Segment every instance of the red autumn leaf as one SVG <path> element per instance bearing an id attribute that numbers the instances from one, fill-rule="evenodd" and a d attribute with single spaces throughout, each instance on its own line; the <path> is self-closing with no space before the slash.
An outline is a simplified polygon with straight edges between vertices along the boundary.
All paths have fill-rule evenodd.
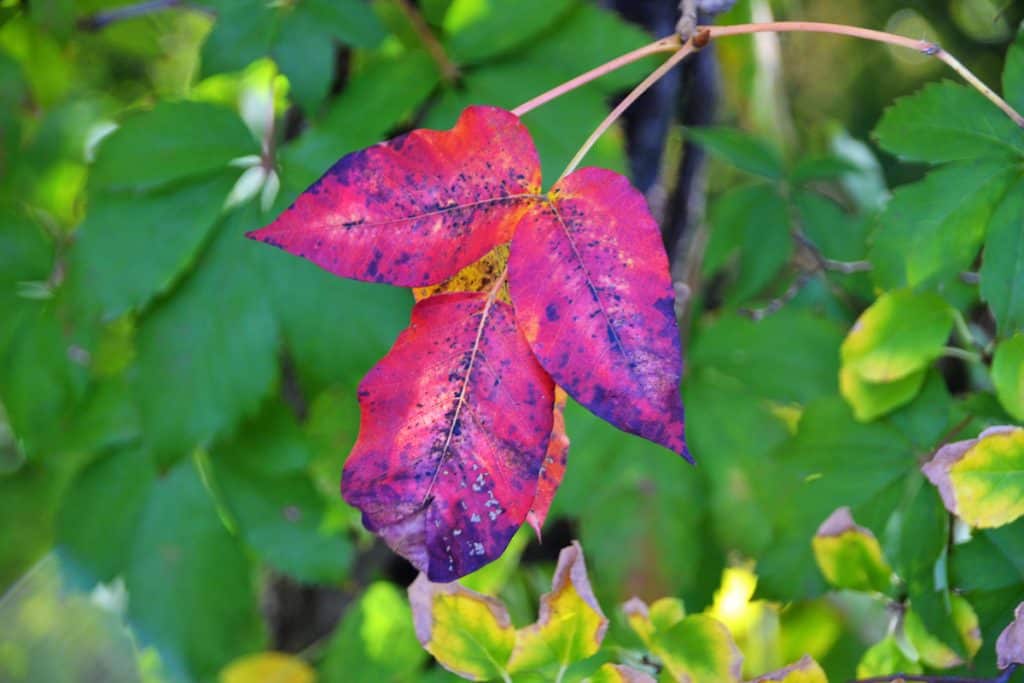
<path id="1" fill-rule="evenodd" d="M 551 504 L 564 475 L 570 441 L 566 432 L 564 413 L 567 397 L 563 389 L 556 386 L 554 396 L 554 406 L 553 425 L 545 457 L 540 471 L 536 493 L 526 520 L 530 524 L 538 538 L 541 539 L 541 529 L 546 519 Z"/>
<path id="2" fill-rule="evenodd" d="M 499 243 L 508 242 L 522 213 L 540 196 L 540 163 L 529 132 L 516 116 L 500 108 L 476 106 L 465 109 L 452 131 L 419 130 L 343 157 L 271 224 L 247 235 L 307 259 L 338 276 L 412 287 L 439 283 L 481 257 Z"/>
<path id="3" fill-rule="evenodd" d="M 663 445 L 689 459 L 684 439 L 684 417 L 679 391 L 681 360 L 672 284 L 660 234 L 641 194 L 621 175 L 601 168 L 583 168 L 555 184 L 546 202 L 535 202 L 514 232 L 509 263 L 509 285 L 517 319 L 536 357 L 557 383 L 585 407 L 617 427 Z"/>
<path id="4" fill-rule="evenodd" d="M 531 506 L 552 427 L 553 383 L 531 354 L 525 339 L 517 328 L 512 307 L 483 293 L 455 293 L 434 296 L 415 305 L 410 326 L 402 332 L 391 351 L 366 376 L 358 389 L 362 416 L 359 437 L 344 468 L 342 487 L 344 498 L 363 512 L 363 523 L 434 581 L 451 581 L 498 557 L 525 518 Z"/>

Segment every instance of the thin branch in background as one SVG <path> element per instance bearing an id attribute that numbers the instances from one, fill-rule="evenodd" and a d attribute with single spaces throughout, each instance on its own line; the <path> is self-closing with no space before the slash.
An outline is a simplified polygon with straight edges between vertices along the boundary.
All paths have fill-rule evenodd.
<path id="1" fill-rule="evenodd" d="M 190 4 L 181 0 L 149 0 L 135 4 L 123 6 L 81 17 L 77 22 L 78 28 L 87 31 L 98 31 L 116 22 L 140 17 L 172 9 L 181 8 L 212 15 L 213 13 L 210 9 Z"/>
<path id="2" fill-rule="evenodd" d="M 430 56 L 438 66 L 443 80 L 446 84 L 451 85 L 457 82 L 460 76 L 459 68 L 450 58 L 442 45 L 422 15 L 410 0 L 394 0 L 397 7 L 410 24 Z"/>
<path id="3" fill-rule="evenodd" d="M 872 264 L 866 260 L 842 261 L 825 257 L 815 243 L 802 231 L 798 229 L 793 231 L 793 235 L 797 242 L 809 252 L 820 270 L 836 272 L 844 274 L 853 274 L 863 272 L 868 272 L 872 270 Z"/>
<path id="4" fill-rule="evenodd" d="M 763 307 L 751 309 L 741 309 L 740 312 L 756 322 L 760 321 L 768 316 L 778 312 L 781 308 L 794 299 L 812 278 L 816 274 L 813 272 L 804 272 L 799 274 L 786 290 L 778 297 L 772 300 Z"/>

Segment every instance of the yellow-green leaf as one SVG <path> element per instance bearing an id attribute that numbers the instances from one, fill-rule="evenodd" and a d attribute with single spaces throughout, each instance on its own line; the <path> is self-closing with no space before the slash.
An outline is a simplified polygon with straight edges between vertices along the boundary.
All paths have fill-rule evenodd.
<path id="1" fill-rule="evenodd" d="M 442 666 L 456 674 L 471 680 L 485 680 L 507 676 L 507 663 L 515 644 L 516 634 L 504 604 L 495 599 L 464 588 L 456 583 L 440 584 L 431 582 L 421 573 L 409 588 L 409 595 L 417 637 L 426 650 L 432 654 Z"/>
<path id="2" fill-rule="evenodd" d="M 893 381 L 887 382 L 868 382 L 850 368 L 842 367 L 839 374 L 840 392 L 852 408 L 856 419 L 862 422 L 871 421 L 912 400 L 920 390 L 925 380 L 927 371 L 923 369 Z"/>
<path id="3" fill-rule="evenodd" d="M 1024 515 L 1024 428 L 1011 426 L 987 428 L 978 438 L 944 445 L 922 469 L 930 481 L 937 486 L 947 509 L 960 517 L 972 526 L 983 528 L 998 527 L 1009 523 Z"/>
<path id="4" fill-rule="evenodd" d="M 904 632 L 918 654 L 921 661 L 930 668 L 943 669 L 950 668 L 964 663 L 962 658 L 950 647 L 928 632 L 918 614 L 911 609 L 904 615 Z M 969 657 L 973 657 L 981 647 L 982 642 L 978 617 L 966 599 L 959 595 L 953 594 L 950 598 L 951 615 L 957 632 Z"/>
<path id="5" fill-rule="evenodd" d="M 742 669 L 743 657 L 725 626 L 714 618 L 699 614 L 686 617 L 665 632 L 655 633 L 652 650 L 661 660 L 665 669 L 674 680 L 690 683 L 723 683 L 740 680 Z"/>
<path id="6" fill-rule="evenodd" d="M 539 616 L 535 623 L 518 631 L 515 637 L 515 647 L 508 665 L 509 672 L 532 671 L 555 663 L 562 671 L 571 663 L 590 657 L 597 652 L 607 629 L 608 621 L 594 597 L 588 578 L 582 549 L 576 541 L 561 551 L 552 583 L 552 590 L 541 598 Z"/>
<path id="7" fill-rule="evenodd" d="M 1001 633 L 996 642 L 997 664 L 1000 669 L 1006 669 L 1012 664 L 1024 664 L 1024 602 L 1017 606 L 1014 615 L 1014 619 Z"/>
<path id="8" fill-rule="evenodd" d="M 999 400 L 1005 410 L 1016 419 L 1024 421 L 1024 333 L 1018 333 L 1013 337 L 1002 342 L 996 347 L 991 370 L 993 383 Z"/>
<path id="9" fill-rule="evenodd" d="M 262 652 L 245 656 L 235 660 L 222 670 L 219 676 L 220 683 L 313 683 L 316 679 L 315 671 L 304 661 L 294 656 L 278 652 Z"/>
<path id="10" fill-rule="evenodd" d="M 870 530 L 855 523 L 848 507 L 840 507 L 822 523 L 812 541 L 812 547 L 818 565 L 825 579 L 835 587 L 856 590 L 885 592 L 890 587 L 892 571 L 884 557 L 879 542 Z"/>
<path id="11" fill-rule="evenodd" d="M 910 658 L 900 647 L 893 636 L 888 636 L 867 650 L 858 664 L 856 672 L 857 678 L 865 678 L 888 675 L 896 673 L 916 674 L 923 673 L 920 663 Z"/>
<path id="12" fill-rule="evenodd" d="M 666 597 L 657 600 L 649 606 L 638 598 L 633 598 L 623 604 L 622 609 L 632 630 L 638 635 L 643 643 L 649 647 L 655 632 L 666 631 L 685 617 L 685 609 L 682 601 L 678 598 Z"/>
<path id="13" fill-rule="evenodd" d="M 871 382 L 888 382 L 905 377 L 924 368 L 932 361 L 940 356 L 953 324 L 951 309 L 938 295 L 899 290 L 884 294 L 860 316 L 841 346 L 842 365 L 853 370 L 864 380 Z"/>
<path id="14" fill-rule="evenodd" d="M 626 666 L 607 663 L 600 667 L 594 675 L 586 679 L 586 683 L 655 683 L 655 679 L 645 672 Z"/>
<path id="15" fill-rule="evenodd" d="M 770 682 L 787 683 L 828 683 L 828 679 L 819 664 L 808 655 L 804 655 L 800 660 L 793 664 L 776 671 L 769 673 L 755 679 L 750 683 L 766 683 Z"/>

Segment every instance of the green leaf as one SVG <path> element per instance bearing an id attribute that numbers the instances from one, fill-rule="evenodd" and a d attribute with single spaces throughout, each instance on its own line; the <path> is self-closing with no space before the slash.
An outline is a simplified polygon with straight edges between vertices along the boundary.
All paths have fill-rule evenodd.
<path id="1" fill-rule="evenodd" d="M 1006 525 L 1024 515 L 1024 428 L 1008 426 L 988 428 L 976 439 L 947 444 L 922 468 L 925 474 L 939 490 L 947 509 L 972 526 L 986 528 Z"/>
<path id="2" fill-rule="evenodd" d="M 789 173 L 790 182 L 797 184 L 802 184 L 818 180 L 833 180 L 858 171 L 858 167 L 852 162 L 846 159 L 834 156 L 826 156 L 824 157 L 811 157 L 802 159 L 795 164 Z"/>
<path id="3" fill-rule="evenodd" d="M 1024 519 L 997 529 L 980 531 L 974 534 L 969 542 L 954 547 L 951 558 L 952 585 L 959 589 L 973 593 L 1010 588 L 1019 588 L 1024 582 Z"/>
<path id="4" fill-rule="evenodd" d="M 895 104 L 887 109 L 874 133 L 883 148 L 907 159 L 936 163 L 988 157 L 1012 158 L 1024 156 L 1024 131 L 982 95 L 972 88 L 950 82 L 929 84 L 913 95 L 899 99 Z"/>
<path id="5" fill-rule="evenodd" d="M 934 287 L 970 268 L 985 237 L 987 226 L 998 203 L 1006 192 L 1015 172 L 1003 162 L 978 161 L 954 164 L 931 173 L 922 181 L 899 188 L 880 217 L 869 257 L 874 267 L 873 276 L 878 285 L 886 289 L 923 286 Z"/>
<path id="6" fill-rule="evenodd" d="M 997 345 L 991 367 L 992 380 L 1000 403 L 1007 412 L 1016 419 L 1024 422 L 1024 333 L 1019 333 Z"/>
<path id="7" fill-rule="evenodd" d="M 925 382 L 928 372 L 922 369 L 895 380 L 886 382 L 871 382 L 865 380 L 851 368 L 840 369 L 839 378 L 840 391 L 852 408 L 857 419 L 863 422 L 872 421 L 913 400 L 917 396 Z"/>
<path id="8" fill-rule="evenodd" d="M 338 41 L 357 47 L 375 47 L 385 36 L 385 31 L 369 3 L 362 0 L 303 0 L 297 5 L 296 10 L 311 16 L 321 28 Z"/>
<path id="9" fill-rule="evenodd" d="M 857 678 L 867 678 L 877 676 L 890 675 L 897 672 L 899 673 L 916 674 L 922 673 L 923 669 L 917 661 L 911 659 L 901 648 L 893 636 L 888 636 L 866 651 L 857 666 L 856 674 Z"/>
<path id="10" fill-rule="evenodd" d="M 1011 106 L 1019 112 L 1024 110 L 1024 32 L 1019 31 L 1016 39 L 1007 52 L 1002 78 L 1003 88 L 1003 96 Z"/>
<path id="11" fill-rule="evenodd" d="M 819 664 L 809 656 L 805 655 L 797 662 L 782 669 L 760 676 L 750 683 L 828 683 L 827 677 Z"/>
<path id="12" fill-rule="evenodd" d="M 186 461 L 177 466 L 154 484 L 139 517 L 125 575 L 129 597 L 129 612 L 145 640 L 152 643 L 172 661 L 183 660 L 194 679 L 208 679 L 229 661 L 242 654 L 260 648 L 265 638 L 252 585 L 253 576 L 250 565 L 237 541 L 222 525 L 215 507 L 191 462 Z M 102 506 L 109 502 L 102 499 L 96 503 Z"/>
<path id="13" fill-rule="evenodd" d="M 278 10 L 265 3 L 255 5 L 237 0 L 217 0 L 209 4 L 217 13 L 217 20 L 202 46 L 201 55 L 201 75 L 206 76 L 216 73 L 235 71 L 268 54 L 277 29 Z"/>
<path id="14" fill-rule="evenodd" d="M 370 584 L 355 605 L 349 608 L 328 644 L 320 669 L 324 681 L 380 681 L 384 683 L 412 682 L 417 680 L 427 654 L 417 641 L 410 607 L 405 598 L 394 585 L 383 581 Z"/>
<path id="15" fill-rule="evenodd" d="M 865 380 L 875 382 L 886 382 L 902 378 L 921 370 L 941 355 L 944 344 L 952 328 L 952 315 L 948 306 L 939 296 L 902 290 L 885 293 L 860 316 L 841 346 L 840 352 L 843 367 L 848 368 Z"/>
<path id="16" fill-rule="evenodd" d="M 838 509 L 823 522 L 812 540 L 812 547 L 818 566 L 826 580 L 835 587 L 855 590 L 885 592 L 889 590 L 892 580 L 892 571 L 883 555 L 881 547 L 873 533 L 869 530 L 856 524 L 847 506 Z"/>
<path id="17" fill-rule="evenodd" d="M 911 608 L 904 614 L 904 628 L 906 636 L 924 664 L 933 668 L 950 668 L 964 663 L 964 657 L 973 658 L 980 648 L 981 640 L 978 617 L 968 601 L 961 596 L 943 591 L 914 592 L 911 598 Z M 922 616 L 931 617 L 927 626 Z"/>
<path id="18" fill-rule="evenodd" d="M 465 589 L 456 583 L 442 584 L 431 583 L 422 572 L 408 589 L 417 638 L 424 648 L 434 656 L 442 666 L 458 675 L 471 680 L 485 680 L 501 677 L 508 680 L 506 667 L 515 645 L 516 633 L 512 626 L 505 605 L 496 599 Z"/>
<path id="19" fill-rule="evenodd" d="M 512 673 L 537 670 L 554 664 L 562 672 L 571 664 L 594 655 L 603 641 L 608 622 L 591 590 L 581 547 L 577 541 L 561 551 L 552 582 L 552 590 L 541 597 L 539 617 L 535 623 L 516 632 L 515 646 L 508 664 L 508 671 Z"/>
<path id="20" fill-rule="evenodd" d="M 279 652 L 259 652 L 236 659 L 221 671 L 218 677 L 219 683 L 263 683 L 269 681 L 276 683 L 315 683 L 316 673 L 305 661 L 297 656 Z"/>
<path id="21" fill-rule="evenodd" d="M 305 1 L 281 21 L 272 54 L 281 72 L 289 79 L 289 97 L 308 114 L 314 113 L 327 95 L 334 73 L 335 58 L 333 38 L 324 31 L 320 18 L 305 11 Z"/>
<path id="22" fill-rule="evenodd" d="M 899 518 L 898 541 L 895 555 L 897 572 L 905 582 L 926 584 L 929 588 L 933 586 L 936 573 L 936 564 L 945 551 L 948 540 L 949 518 L 935 489 L 922 476 L 912 476 L 908 482 L 909 495 L 898 511 Z"/>
<path id="23" fill-rule="evenodd" d="M 212 447 L 211 464 L 217 486 L 243 537 L 268 565 L 305 583 L 334 583 L 344 580 L 352 559 L 352 548 L 347 539 L 335 533 L 320 531 L 327 505 L 306 471 L 312 456 L 297 425 L 288 415 L 286 407 L 273 402 L 262 414 L 242 427 L 235 436 Z"/>
<path id="24" fill-rule="evenodd" d="M 652 650 L 662 661 L 664 668 L 677 680 L 687 680 L 696 683 L 722 683 L 740 680 L 743 657 L 725 626 L 713 618 L 703 615 L 692 615 L 685 618 L 665 632 L 656 634 Z"/>
<path id="25" fill-rule="evenodd" d="M 109 319 L 147 305 L 153 297 L 167 291 L 191 264 L 205 239 L 220 215 L 223 204 L 235 180 L 225 172 L 192 183 L 175 185 L 154 193 L 116 192 L 99 192 L 92 197 L 86 218 L 78 229 L 71 255 L 71 272 L 77 296 L 95 303 L 105 318 Z"/>
<path id="26" fill-rule="evenodd" d="M 261 252 L 259 246 L 243 238 L 244 232 L 259 223 L 252 206 L 235 213 L 219 226 L 213 243 L 197 264 L 197 269 L 184 281 L 175 296 L 163 302 L 142 321 L 138 334 L 137 374 L 134 384 L 140 407 L 146 439 L 160 463 L 172 463 L 198 445 L 224 432 L 241 418 L 254 413 L 277 379 L 278 330 L 270 305 L 262 291 Z"/>
<path id="27" fill-rule="evenodd" d="M 980 285 L 982 298 L 988 303 L 996 320 L 999 332 L 1003 335 L 1012 334 L 1014 330 L 1024 330 L 1024 287 L 1020 286 L 1024 279 L 1024 178 L 1012 185 L 992 216 L 984 248 L 982 266 L 980 270 Z"/>
<path id="28" fill-rule="evenodd" d="M 686 128 L 686 134 L 709 153 L 746 172 L 775 180 L 784 178 L 785 170 L 781 158 L 776 150 L 760 139 L 733 128 L 717 127 Z"/>
<path id="29" fill-rule="evenodd" d="M 448 43 L 448 51 L 458 64 L 472 64 L 506 53 L 528 41 L 553 24 L 573 6 L 573 0 L 521 0 L 515 3 L 500 2 L 496 0 L 454 0 L 444 18 L 444 29 L 451 37 Z"/>
<path id="30" fill-rule="evenodd" d="M 101 142 L 89 179 L 98 187 L 113 189 L 140 189 L 166 184 L 191 176 L 203 175 L 226 167 L 232 159 L 257 152 L 259 147 L 236 112 L 203 102 L 162 102 L 150 111 L 131 116 L 113 133 Z"/>

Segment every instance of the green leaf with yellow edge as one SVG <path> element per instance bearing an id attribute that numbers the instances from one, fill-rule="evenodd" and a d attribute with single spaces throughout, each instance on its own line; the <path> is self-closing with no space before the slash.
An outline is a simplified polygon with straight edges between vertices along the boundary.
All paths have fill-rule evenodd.
<path id="1" fill-rule="evenodd" d="M 963 658 L 947 645 L 928 631 L 919 615 L 912 608 L 904 614 L 904 633 L 917 652 L 921 661 L 930 668 L 945 669 L 964 664 Z M 952 594 L 950 598 L 950 616 L 968 656 L 973 657 L 980 649 L 982 641 L 978 617 L 968 601 L 960 595 Z"/>
<path id="2" fill-rule="evenodd" d="M 508 679 L 507 665 L 516 643 L 516 632 L 512 625 L 505 605 L 497 599 L 471 591 L 456 583 L 440 584 L 431 582 L 421 573 L 408 589 L 417 638 L 426 650 L 432 654 L 443 667 L 458 675 L 471 680 Z"/>
<path id="3" fill-rule="evenodd" d="M 870 530 L 855 523 L 848 507 L 840 507 L 822 523 L 812 541 L 812 546 L 818 566 L 826 580 L 835 587 L 856 590 L 886 592 L 891 584 L 892 571 L 884 557 L 879 542 Z"/>
<path id="4" fill-rule="evenodd" d="M 943 347 L 952 328 L 953 322 L 951 309 L 940 296 L 928 293 L 918 293 L 908 290 L 898 290 L 882 294 L 858 319 L 842 344 L 840 352 L 843 367 L 852 370 L 863 380 L 870 382 L 889 382 L 906 377 L 925 368 L 932 361 L 941 356 Z"/>
<path id="5" fill-rule="evenodd" d="M 638 598 L 634 597 L 622 605 L 622 609 L 631 628 L 640 638 L 643 643 L 650 647 L 655 633 L 666 631 L 679 622 L 685 617 L 685 609 L 681 599 L 669 597 L 658 599 L 649 606 Z"/>
<path id="6" fill-rule="evenodd" d="M 743 657 L 725 626 L 717 620 L 705 615 L 699 614 L 686 617 L 668 630 L 655 635 L 651 649 L 661 660 L 665 669 L 673 679 L 693 683 L 723 683 L 727 681 L 739 681 L 741 677 Z"/>
<path id="7" fill-rule="evenodd" d="M 1024 428 L 1011 426 L 999 426 L 986 429 L 975 439 L 945 444 L 922 469 L 929 480 L 937 486 L 946 508 L 974 527 L 989 528 L 1006 525 L 1024 515 Z"/>
<path id="8" fill-rule="evenodd" d="M 219 683 L 314 683 L 317 674 L 307 663 L 295 656 L 279 652 L 262 652 L 245 656 L 235 660 L 223 669 L 219 675 Z"/>
<path id="9" fill-rule="evenodd" d="M 913 400 L 925 382 L 927 371 L 921 370 L 891 382 L 870 382 L 863 379 L 852 369 L 843 367 L 840 371 L 839 376 L 840 392 L 852 408 L 857 421 L 869 422 Z"/>
<path id="10" fill-rule="evenodd" d="M 819 664 L 808 655 L 804 655 L 800 660 L 779 670 L 766 674 L 755 679 L 750 683 L 767 683 L 771 682 L 784 683 L 828 683 L 827 677 Z"/>
<path id="11" fill-rule="evenodd" d="M 607 663 L 599 668 L 597 672 L 589 678 L 585 679 L 585 683 L 655 683 L 655 679 L 645 672 L 626 666 Z"/>
<path id="12" fill-rule="evenodd" d="M 1000 343 L 996 348 L 991 367 L 992 380 L 1000 403 L 1007 412 L 1016 419 L 1024 421 L 1024 332 L 1017 335 Z"/>
<path id="13" fill-rule="evenodd" d="M 535 623 L 516 632 L 515 647 L 507 669 L 513 673 L 538 669 L 554 664 L 562 671 L 570 664 L 594 655 L 604 638 L 608 622 L 594 596 L 587 575 L 582 547 L 575 541 L 561 551 L 552 582 L 552 591 L 541 597 L 539 616 Z"/>
<path id="14" fill-rule="evenodd" d="M 923 670 L 920 663 L 910 658 L 900 647 L 893 636 L 888 636 L 866 651 L 857 666 L 856 673 L 856 678 L 865 678 L 888 675 L 895 673 L 916 674 L 922 673 Z"/>

